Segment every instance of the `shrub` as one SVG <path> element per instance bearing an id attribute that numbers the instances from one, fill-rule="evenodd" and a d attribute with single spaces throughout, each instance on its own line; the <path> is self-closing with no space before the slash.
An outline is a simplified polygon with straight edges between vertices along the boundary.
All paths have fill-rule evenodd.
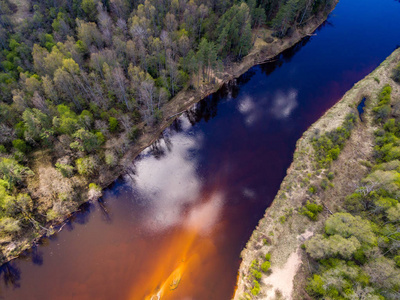
<path id="1" fill-rule="evenodd" d="M 315 186 L 310 186 L 308 190 L 309 193 L 311 194 L 315 194 L 317 190 Z"/>
<path id="2" fill-rule="evenodd" d="M 338 157 L 340 153 L 340 149 L 339 146 L 336 146 L 336 147 L 330 150 L 328 154 L 333 160 L 336 160 Z"/>
<path id="3" fill-rule="evenodd" d="M 270 269 L 271 265 L 272 264 L 268 261 L 264 261 L 266 262 L 262 263 L 261 268 L 261 270 L 265 273 Z"/>
<path id="4" fill-rule="evenodd" d="M 60 216 L 55 209 L 49 209 L 46 213 L 47 220 L 50 221 L 51 221 L 59 217 Z"/>
<path id="5" fill-rule="evenodd" d="M 21 230 L 19 223 L 20 221 L 10 217 L 6 217 L 1 219 L 0 220 L 0 227 L 1 231 L 8 233 L 15 233 Z"/>
<path id="6" fill-rule="evenodd" d="M 21 182 L 25 176 L 34 174 L 30 169 L 18 163 L 19 162 L 14 159 L 10 158 L 6 158 L 2 157 L 4 158 L 0 158 L 0 176 L 3 180 L 7 182 L 10 189 L 17 184 Z"/>
<path id="7" fill-rule="evenodd" d="M 254 277 L 254 278 L 259 279 L 261 279 L 262 275 L 260 271 L 254 269 L 253 268 L 252 273 Z"/>
<path id="8" fill-rule="evenodd" d="M 397 126 L 395 119 L 392 118 L 390 119 L 385 123 L 383 129 L 384 127 L 384 130 L 388 132 L 395 133 L 397 132 L 399 128 Z"/>
<path id="9" fill-rule="evenodd" d="M 329 184 L 327 180 L 325 179 L 324 178 L 321 182 L 321 187 L 324 191 L 325 190 L 328 188 Z"/>
<path id="10" fill-rule="evenodd" d="M 389 115 L 391 111 L 391 109 L 389 105 L 380 105 L 372 109 L 375 114 L 375 119 L 377 122 L 381 122 L 386 119 Z"/>
<path id="11" fill-rule="evenodd" d="M 68 178 L 72 176 L 74 172 L 74 167 L 70 165 L 66 164 L 56 163 L 55 166 L 58 171 L 60 171 L 63 176 Z"/>
<path id="12" fill-rule="evenodd" d="M 269 253 L 268 252 L 265 256 L 265 260 L 270 261 L 271 257 L 271 254 Z"/>
<path id="13" fill-rule="evenodd" d="M 260 290 L 260 286 L 258 281 L 254 280 L 253 283 L 254 285 L 252 289 L 251 288 L 251 293 L 255 296 L 257 296 L 259 294 Z"/>
<path id="14" fill-rule="evenodd" d="M 101 132 L 97 132 L 94 134 L 84 129 L 80 129 L 74 133 L 73 136 L 75 140 L 74 142 L 70 144 L 71 149 L 76 149 L 83 152 L 93 152 L 97 150 L 100 146 L 100 145 L 104 143 L 105 139 L 102 133 Z"/>
<path id="15" fill-rule="evenodd" d="M 300 214 L 307 216 L 310 220 L 315 221 L 317 220 L 317 217 L 319 213 L 323 211 L 323 206 L 315 203 L 311 203 L 310 201 L 307 201 L 306 205 L 300 209 Z"/>
<path id="16" fill-rule="evenodd" d="M 375 121 L 377 122 L 381 122 L 385 121 L 390 114 L 391 110 L 390 104 L 391 100 L 391 93 L 392 89 L 390 85 L 386 84 L 382 89 L 378 95 L 378 101 L 379 101 L 377 106 L 373 108 L 373 111 L 375 115 Z"/>
<path id="17" fill-rule="evenodd" d="M 23 153 L 26 153 L 28 151 L 28 147 L 26 143 L 26 142 L 21 139 L 16 139 L 12 141 L 12 144 L 15 149 Z"/>
<path id="18" fill-rule="evenodd" d="M 324 295 L 325 289 L 324 291 L 324 286 L 325 284 L 320 275 L 317 275 L 315 274 L 312 279 L 311 279 L 307 285 L 306 290 L 309 294 L 314 295 Z"/>
<path id="19" fill-rule="evenodd" d="M 250 271 L 254 277 L 254 278 L 258 279 L 257 280 L 261 278 L 262 275 L 260 271 L 259 270 L 259 263 L 257 259 L 253 260 L 250 266 Z"/>
<path id="20" fill-rule="evenodd" d="M 92 156 L 88 156 L 86 157 L 85 157 L 77 159 L 75 163 L 76 165 L 77 170 L 80 175 L 87 176 L 92 175 L 95 171 L 97 164 L 95 160 Z"/>
<path id="21" fill-rule="evenodd" d="M 342 125 L 336 129 L 325 133 L 318 137 L 313 137 L 312 144 L 316 154 L 316 159 L 318 163 L 321 168 L 328 167 L 332 160 L 336 160 L 344 146 L 345 142 L 350 136 L 351 131 L 353 128 L 356 121 L 355 114 L 351 113 L 346 116 L 346 117 Z"/>
<path id="22" fill-rule="evenodd" d="M 102 120 L 107 121 L 107 120 L 109 121 L 110 116 L 108 112 L 104 111 L 102 113 L 101 111 L 100 117 Z"/>
<path id="23" fill-rule="evenodd" d="M 116 132 L 118 129 L 119 125 L 118 120 L 114 117 L 109 117 L 109 128 L 110 132 Z"/>
<path id="24" fill-rule="evenodd" d="M 251 264 L 250 269 L 256 268 L 257 270 L 258 266 L 258 262 L 255 258 L 255 260 L 253 260 Z"/>

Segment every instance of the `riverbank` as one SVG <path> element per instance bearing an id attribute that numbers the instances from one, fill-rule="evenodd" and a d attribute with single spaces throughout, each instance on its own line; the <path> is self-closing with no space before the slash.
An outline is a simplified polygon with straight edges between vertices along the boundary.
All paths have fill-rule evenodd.
<path id="1" fill-rule="evenodd" d="M 26 191 L 32 193 L 33 199 L 43 199 L 42 203 L 46 203 L 46 198 L 51 198 L 49 190 L 60 189 L 57 185 L 59 181 L 70 182 L 80 199 L 73 206 L 69 207 L 65 214 L 46 225 L 49 229 L 37 229 L 26 232 L 17 240 L 11 240 L 3 239 L 1 245 L 2 257 L 0 263 L 4 263 L 16 257 L 22 252 L 38 242 L 41 237 L 56 232 L 59 228 L 73 213 L 79 209 L 79 205 L 89 200 L 88 184 L 93 182 L 103 188 L 107 187 L 119 176 L 127 171 L 127 166 L 131 165 L 132 161 L 147 147 L 157 140 L 162 132 L 178 117 L 180 112 L 184 111 L 207 96 L 217 91 L 224 84 L 244 73 L 253 66 L 274 58 L 278 54 L 291 47 L 305 37 L 309 35 L 326 20 L 327 15 L 320 15 L 308 21 L 307 25 L 293 32 L 290 37 L 282 39 L 273 38 L 270 31 L 260 30 L 255 33 L 255 41 L 253 50 L 239 63 L 229 65 L 216 78 L 214 83 L 207 83 L 197 90 L 184 90 L 162 107 L 163 119 L 156 127 L 146 128 L 143 123 L 138 127 L 142 132 L 140 138 L 132 145 L 116 167 L 110 169 L 102 168 L 97 179 L 88 179 L 81 177 L 68 180 L 62 177 L 54 167 L 51 155 L 46 151 L 37 151 L 32 155 L 35 157 L 32 169 L 36 175 L 28 180 Z M 118 144 L 112 145 L 116 148 L 122 146 Z"/>
<path id="2" fill-rule="evenodd" d="M 398 49 L 390 56 L 375 70 L 358 83 L 346 93 L 340 101 L 325 113 L 320 119 L 309 128 L 297 142 L 293 161 L 271 206 L 267 209 L 264 217 L 256 228 L 241 255 L 242 261 L 239 271 L 237 289 L 233 299 L 308 299 L 309 297 L 305 291 L 306 279 L 311 275 L 311 268 L 305 252 L 301 246 L 304 242 L 316 233 L 321 231 L 328 216 L 341 210 L 345 196 L 353 192 L 363 177 L 369 172 L 373 154 L 375 126 L 372 119 L 371 109 L 377 104 L 377 96 L 384 85 L 389 83 L 392 87 L 392 105 L 396 111 L 400 100 L 400 86 L 391 79 L 392 69 L 400 60 L 400 49 Z M 358 118 L 356 125 L 339 156 L 328 168 L 320 169 L 316 161 L 314 150 L 311 141 L 316 135 L 333 130 L 341 126 L 349 113 L 357 113 L 356 108 L 363 98 L 367 98 L 362 121 Z M 264 261 L 267 253 L 270 254 L 270 263 L 271 267 L 267 272 L 263 273 L 258 281 L 260 286 L 257 296 L 250 291 L 254 288 L 254 276 L 252 265 L 254 261 Z M 313 202 L 323 205 L 324 210 L 318 217 L 318 221 L 312 221 L 304 215 L 300 213 L 307 201 Z"/>
<path id="3" fill-rule="evenodd" d="M 146 148 L 159 138 L 160 134 L 178 118 L 181 114 L 203 99 L 219 90 L 223 85 L 240 76 L 254 66 L 273 60 L 276 56 L 289 49 L 306 37 L 311 36 L 315 30 L 325 22 L 329 14 L 325 15 L 320 15 L 309 20 L 305 26 L 294 31 L 291 36 L 280 39 L 272 37 L 272 31 L 261 29 L 254 33 L 255 39 L 254 46 L 250 53 L 239 63 L 232 63 L 226 66 L 225 70 L 216 76 L 215 83 L 211 83 L 205 84 L 196 90 L 183 90 L 162 107 L 162 113 L 164 117 L 163 121 L 154 128 L 146 131 L 124 157 L 122 165 L 129 163 L 134 159 Z"/>

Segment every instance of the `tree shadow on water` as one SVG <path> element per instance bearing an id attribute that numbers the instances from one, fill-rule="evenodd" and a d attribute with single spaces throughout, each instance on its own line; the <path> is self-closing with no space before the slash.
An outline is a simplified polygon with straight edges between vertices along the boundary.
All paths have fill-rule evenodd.
<path id="1" fill-rule="evenodd" d="M 85 202 L 80 206 L 78 211 L 71 216 L 65 223 L 60 226 L 60 229 L 65 227 L 66 230 L 71 231 L 75 228 L 74 224 L 78 224 L 83 225 L 89 222 L 90 217 L 90 213 L 91 213 L 94 207 L 92 203 L 88 202 Z"/>
<path id="2" fill-rule="evenodd" d="M 89 202 L 85 202 L 79 207 L 79 211 L 73 215 L 72 219 L 71 217 L 71 222 L 76 223 L 82 225 L 87 224 L 90 218 L 90 214 L 93 210 L 94 206 L 93 204 Z"/>
<path id="3" fill-rule="evenodd" d="M 12 262 L 8 262 L 0 267 L 0 276 L 3 280 L 6 287 L 8 287 L 19 288 L 20 286 L 21 272 L 16 263 Z"/>
<path id="4" fill-rule="evenodd" d="M 32 249 L 30 254 L 32 262 L 36 265 L 41 266 L 43 263 L 43 252 L 39 250 L 39 248 L 38 246 L 34 246 Z"/>
<path id="5" fill-rule="evenodd" d="M 103 217 L 103 220 L 108 223 L 111 223 L 112 221 L 110 214 L 110 209 L 105 201 L 104 202 L 102 198 L 101 197 L 98 201 L 99 207 Z"/>

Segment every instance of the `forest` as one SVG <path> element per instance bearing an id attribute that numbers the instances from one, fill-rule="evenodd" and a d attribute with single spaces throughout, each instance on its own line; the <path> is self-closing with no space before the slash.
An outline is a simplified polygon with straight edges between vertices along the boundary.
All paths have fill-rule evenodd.
<path id="1" fill-rule="evenodd" d="M 260 28 L 269 29 L 275 38 L 282 38 L 291 34 L 295 28 L 303 26 L 315 15 L 330 10 L 333 0 L 250 0 L 242 2 L 229 0 L 218 1 L 214 0 L 151 0 L 139 1 L 117 0 L 70 0 L 22 1 L 0 0 L 0 236 L 3 247 L 28 233 L 31 238 L 37 237 L 39 231 L 52 232 L 50 224 L 61 220 L 88 199 L 81 199 L 82 187 L 87 190 L 89 199 L 97 199 L 101 194 L 101 187 L 97 184 L 108 170 L 118 170 L 120 160 L 143 132 L 153 127 L 164 118 L 161 107 L 184 89 L 197 90 L 205 84 L 214 82 L 219 73 L 232 63 L 242 60 L 253 47 L 254 37 Z M 45 156 L 50 157 L 51 166 L 47 167 L 41 160 Z"/>
<path id="2" fill-rule="evenodd" d="M 378 103 L 372 110 L 374 119 L 375 133 L 375 142 L 372 162 L 368 166 L 370 170 L 357 186 L 354 192 L 345 197 L 343 207 L 337 212 L 329 216 L 325 222 L 322 232 L 315 235 L 303 245 L 311 260 L 314 274 L 308 279 L 307 293 L 317 299 L 399 299 L 400 279 L 400 204 L 398 200 L 400 189 L 400 154 L 399 150 L 400 140 L 400 128 L 399 117 L 393 108 L 395 101 L 391 98 L 392 89 L 391 85 L 385 85 L 377 95 Z M 325 142 L 314 143 L 314 147 L 326 150 L 318 152 L 326 155 L 317 155 L 319 164 L 336 159 L 337 155 L 332 155 L 337 140 L 336 135 L 341 130 L 336 130 L 319 138 Z M 400 82 L 398 75 L 400 64 L 393 71 L 393 80 Z"/>
<path id="3" fill-rule="evenodd" d="M 60 220 L 73 211 L 82 203 L 80 187 L 85 186 L 91 200 L 102 194 L 100 186 L 95 184 L 106 170 L 116 169 L 121 158 L 135 142 L 142 132 L 156 125 L 163 117 L 161 107 L 181 91 L 186 89 L 197 90 L 203 85 L 214 81 L 218 74 L 233 62 L 240 61 L 253 47 L 255 33 L 262 27 L 272 31 L 275 38 L 281 38 L 291 34 L 295 28 L 303 26 L 316 14 L 330 10 L 332 0 L 250 0 L 243 2 L 228 0 L 219 1 L 213 0 L 151 0 L 139 1 L 117 0 L 82 0 L 24 1 L 0 0 L 0 227 L 2 244 L 6 245 L 26 232 L 51 231 L 47 226 L 52 220 Z M 51 158 L 51 168 L 41 168 L 40 158 L 45 154 Z"/>

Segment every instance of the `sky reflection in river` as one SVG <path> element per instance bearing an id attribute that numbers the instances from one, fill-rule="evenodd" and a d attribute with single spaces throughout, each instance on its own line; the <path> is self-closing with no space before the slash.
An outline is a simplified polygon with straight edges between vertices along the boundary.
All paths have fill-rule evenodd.
<path id="1" fill-rule="evenodd" d="M 274 95 L 269 98 L 265 95 L 255 99 L 249 95 L 245 95 L 238 99 L 237 110 L 243 115 L 245 124 L 249 127 L 253 126 L 257 122 L 263 119 L 271 117 L 277 119 L 284 119 L 289 118 L 298 105 L 297 97 L 299 92 L 293 88 L 289 88 L 287 91 L 277 90 Z"/>
<path id="2" fill-rule="evenodd" d="M 196 159 L 191 153 L 202 146 L 201 135 L 193 136 L 189 136 L 182 133 L 178 133 L 170 137 L 166 137 L 160 140 L 157 146 L 159 152 L 162 148 L 163 154 L 157 157 L 152 155 L 153 149 L 151 148 L 146 149 L 135 165 L 136 175 L 125 177 L 135 191 L 137 196 L 135 201 L 143 201 L 143 205 L 147 205 L 148 209 L 145 217 L 147 226 L 153 230 L 164 230 L 169 227 L 181 223 L 183 214 L 185 207 L 195 202 L 199 196 L 201 188 L 201 180 L 196 173 L 197 165 Z M 184 126 L 190 125 L 187 119 Z"/>
<path id="3" fill-rule="evenodd" d="M 298 106 L 297 98 L 298 94 L 298 91 L 292 88 L 285 92 L 278 90 L 276 93 L 274 98 L 272 102 L 271 108 L 270 110 L 273 116 L 278 119 L 282 119 L 289 118 L 294 109 Z"/>
<path id="4" fill-rule="evenodd" d="M 195 136 L 190 130 L 191 126 L 188 119 L 183 117 L 180 121 L 180 133 L 172 132 L 167 130 L 154 147 L 147 148 L 136 162 L 134 174 L 125 176 L 125 185 L 131 186 L 134 196 L 131 201 L 139 202 L 143 209 L 140 223 L 145 233 L 149 231 L 155 235 L 166 234 L 170 237 L 166 243 L 158 245 L 162 251 L 161 255 L 156 256 L 147 270 L 145 277 L 136 281 L 132 286 L 132 299 L 149 299 L 153 296 L 162 297 L 162 299 L 172 299 L 178 295 L 175 291 L 183 279 L 186 288 L 180 288 L 179 292 L 188 292 L 187 288 L 200 279 L 192 272 L 201 266 L 215 251 L 215 246 L 213 240 L 213 232 L 220 221 L 224 200 L 224 196 L 217 186 L 205 188 L 197 171 L 199 163 L 194 154 L 202 147 L 202 134 L 198 132 Z"/>

